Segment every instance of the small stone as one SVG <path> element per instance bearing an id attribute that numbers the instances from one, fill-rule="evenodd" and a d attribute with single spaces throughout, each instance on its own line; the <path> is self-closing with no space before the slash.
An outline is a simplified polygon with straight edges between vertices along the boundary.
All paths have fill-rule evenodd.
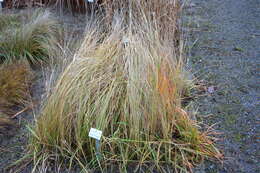
<path id="1" fill-rule="evenodd" d="M 214 86 L 212 86 L 208 87 L 208 91 L 207 89 L 208 93 L 210 93 L 211 94 L 215 92 L 215 90 Z"/>

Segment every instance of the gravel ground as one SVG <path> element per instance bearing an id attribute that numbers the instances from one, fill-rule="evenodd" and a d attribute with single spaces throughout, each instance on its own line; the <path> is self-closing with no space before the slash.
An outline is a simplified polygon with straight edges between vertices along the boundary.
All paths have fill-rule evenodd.
<path id="1" fill-rule="evenodd" d="M 199 107 L 200 114 L 208 118 L 201 118 L 203 122 L 209 125 L 216 124 L 214 128 L 223 134 L 219 136 L 221 139 L 217 145 L 223 152 L 225 159 L 223 164 L 214 164 L 210 162 L 203 164 L 197 172 L 215 173 L 219 172 L 224 173 L 255 173 L 260 172 L 260 143 L 259 139 L 260 129 L 260 33 L 260 0 L 192 0 L 192 2 L 186 10 L 185 15 L 185 24 L 191 32 L 191 40 L 188 45 L 191 47 L 190 56 L 190 65 L 193 72 L 198 79 L 204 80 L 211 89 L 210 93 L 198 98 L 196 102 Z"/>

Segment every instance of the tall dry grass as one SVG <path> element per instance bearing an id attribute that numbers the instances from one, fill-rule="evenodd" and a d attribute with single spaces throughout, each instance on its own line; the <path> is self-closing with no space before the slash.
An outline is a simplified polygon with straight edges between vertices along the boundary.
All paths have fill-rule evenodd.
<path id="1" fill-rule="evenodd" d="M 76 162 L 85 169 L 97 166 L 103 168 L 110 164 L 119 164 L 121 171 L 126 171 L 128 165 L 132 163 L 137 167 L 150 164 L 155 165 L 156 169 L 163 170 L 165 165 L 170 165 L 173 170 L 179 171 L 188 171 L 206 157 L 212 157 L 221 158 L 220 154 L 213 144 L 212 139 L 208 136 L 211 132 L 201 132 L 196 124 L 182 108 L 182 101 L 183 92 L 187 89 L 189 82 L 186 78 L 181 54 L 182 50 L 174 50 L 170 41 L 161 42 L 160 31 L 148 23 L 140 24 L 133 24 L 130 29 L 125 29 L 120 19 L 114 25 L 112 30 L 104 35 L 96 28 L 87 32 L 83 43 L 80 49 L 76 54 L 73 61 L 60 77 L 52 94 L 45 104 L 33 130 L 30 148 L 39 164 L 47 158 L 66 158 L 70 160 L 70 165 Z M 87 136 L 91 127 L 104 131 L 101 143 L 101 155 L 97 156 L 94 140 Z"/>
<path id="2" fill-rule="evenodd" d="M 105 10 L 105 16 L 107 23 L 111 24 L 116 13 L 123 14 L 124 18 L 125 26 L 128 27 L 132 27 L 132 24 L 137 22 L 142 23 L 148 23 L 158 31 L 162 39 L 175 39 L 179 36 L 175 34 L 179 33 L 178 32 L 178 25 L 177 21 L 179 17 L 180 11 L 180 4 L 178 0 L 135 0 L 131 1 L 127 0 L 104 0 L 101 5 Z"/>

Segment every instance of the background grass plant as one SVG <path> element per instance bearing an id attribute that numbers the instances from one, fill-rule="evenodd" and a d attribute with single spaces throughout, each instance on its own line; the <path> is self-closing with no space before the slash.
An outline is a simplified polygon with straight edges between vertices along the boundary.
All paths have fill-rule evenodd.
<path id="1" fill-rule="evenodd" d="M 19 26 L 20 22 L 18 15 L 10 14 L 0 14 L 0 31 L 2 31 L 7 28 L 14 27 L 15 27 Z"/>
<path id="2" fill-rule="evenodd" d="M 178 0 L 148 0 L 150 1 L 142 0 L 138 1 L 120 0 L 105 0 L 102 2 L 102 6 L 105 10 L 105 17 L 108 24 L 112 23 L 116 13 L 122 14 L 126 27 L 131 27 L 133 23 L 139 22 L 140 23 L 148 23 L 152 26 L 156 28 L 160 35 L 161 39 L 177 39 L 178 27 L 177 21 L 179 17 L 180 11 L 180 4 Z"/>
<path id="3" fill-rule="evenodd" d="M 2 64 L 0 67 L 0 110 L 2 113 L 9 114 L 13 114 L 17 108 L 22 108 L 29 104 L 30 102 L 30 87 L 33 77 L 33 75 L 29 65 L 23 62 L 19 61 L 11 64 Z"/>
<path id="4" fill-rule="evenodd" d="M 3 31 L 0 38 L 0 60 L 2 63 L 6 61 L 11 61 L 21 59 L 25 59 L 31 64 L 36 64 L 45 63 L 49 61 L 49 57 L 53 57 L 57 49 L 59 29 L 57 21 L 53 19 L 48 11 L 43 12 L 37 9 L 30 18 L 28 23 L 23 23 L 19 26 L 10 28 Z M 6 22 L 10 21 L 11 19 Z"/>

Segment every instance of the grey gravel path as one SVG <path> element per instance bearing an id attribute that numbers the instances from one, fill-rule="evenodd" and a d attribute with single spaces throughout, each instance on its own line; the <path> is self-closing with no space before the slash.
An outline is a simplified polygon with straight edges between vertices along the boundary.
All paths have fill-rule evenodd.
<path id="1" fill-rule="evenodd" d="M 218 173 L 216 172 L 231 173 L 256 173 L 260 172 L 260 77 L 260 0 L 192 0 L 190 8 L 187 8 L 185 14 L 186 24 L 191 31 L 193 38 L 190 43 L 192 47 L 190 57 L 190 62 L 192 70 L 196 77 L 205 81 L 210 86 L 214 86 L 214 92 L 198 99 L 199 112 L 203 115 L 211 115 L 201 119 L 207 124 L 216 124 L 215 128 L 222 133 L 221 138 L 217 145 L 223 152 L 225 156 L 225 160 L 223 165 L 209 162 L 203 165 L 197 172 Z"/>

